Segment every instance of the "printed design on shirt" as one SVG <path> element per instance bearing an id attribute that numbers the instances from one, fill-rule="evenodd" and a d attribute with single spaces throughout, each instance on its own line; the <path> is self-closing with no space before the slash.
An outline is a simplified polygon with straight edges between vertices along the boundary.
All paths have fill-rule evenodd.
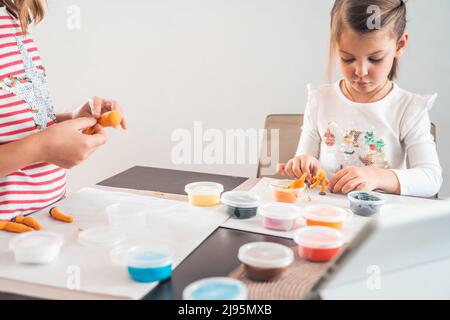
<path id="1" fill-rule="evenodd" d="M 335 136 L 328 127 L 323 136 L 323 140 L 325 144 L 329 147 L 330 147 L 334 146 L 336 141 Z"/>
<path id="2" fill-rule="evenodd" d="M 385 144 L 383 139 L 377 139 L 373 132 L 366 132 L 364 137 L 365 145 L 369 148 L 365 155 L 360 157 L 360 160 L 367 166 L 373 166 L 381 168 L 390 168 L 385 158 L 384 150 Z"/>
<path id="3" fill-rule="evenodd" d="M 353 155 L 355 153 L 355 149 L 360 147 L 359 146 L 358 140 L 363 131 L 355 130 L 357 129 L 353 129 L 348 131 L 344 134 L 343 141 L 343 152 L 349 155 Z"/>
<path id="4" fill-rule="evenodd" d="M 322 139 L 326 147 L 323 151 L 332 154 L 335 162 L 333 165 L 336 171 L 345 167 L 352 166 L 372 166 L 382 168 L 389 168 L 389 165 L 385 158 L 385 143 L 383 139 L 378 137 L 373 130 L 366 130 L 359 128 L 350 128 L 346 130 L 342 130 L 338 124 L 331 120 L 327 125 L 326 129 L 322 136 Z"/>
<path id="5" fill-rule="evenodd" d="M 23 60 L 25 74 L 17 77 L 12 75 L 0 82 L 2 88 L 28 103 L 32 112 L 34 121 L 38 130 L 44 130 L 47 126 L 48 122 L 56 119 L 54 112 L 53 105 L 49 93 L 48 85 L 45 72 L 38 70 L 21 40 L 16 37 L 16 41 Z"/>

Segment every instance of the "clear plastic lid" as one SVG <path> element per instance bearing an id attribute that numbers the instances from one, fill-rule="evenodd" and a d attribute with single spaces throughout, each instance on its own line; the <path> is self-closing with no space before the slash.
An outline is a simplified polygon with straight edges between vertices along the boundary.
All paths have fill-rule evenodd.
<path id="1" fill-rule="evenodd" d="M 224 189 L 223 185 L 218 183 L 212 182 L 203 181 L 201 182 L 196 182 L 188 184 L 185 187 L 185 192 L 189 194 L 208 195 L 214 195 L 222 193 Z"/>
<path id="2" fill-rule="evenodd" d="M 282 203 L 272 202 L 274 203 L 269 203 L 261 207 L 260 213 L 263 217 L 282 220 L 287 220 L 296 219 L 301 217 L 301 212 L 300 208 L 294 205 L 286 203 Z"/>
<path id="3" fill-rule="evenodd" d="M 379 193 L 370 191 L 353 191 L 347 194 L 347 196 L 349 200 L 355 203 L 356 203 L 364 205 L 381 205 L 385 203 L 387 201 L 385 197 Z"/>
<path id="4" fill-rule="evenodd" d="M 336 206 L 321 204 L 315 205 L 310 205 L 304 208 L 303 216 L 307 219 L 318 221 L 327 222 L 339 222 L 344 221 L 349 213 L 346 210 Z"/>
<path id="5" fill-rule="evenodd" d="M 33 232 L 29 232 L 21 234 L 16 236 L 10 240 L 9 245 L 9 249 L 13 251 L 36 250 L 36 248 L 43 249 L 51 247 L 61 247 L 64 242 L 64 237 L 60 234 L 52 232 L 42 231 L 37 231 Z"/>
<path id="6" fill-rule="evenodd" d="M 238 280 L 226 277 L 214 277 L 210 278 L 206 278 L 192 283 L 183 290 L 183 299 L 186 300 L 243 300 L 247 299 L 247 290 L 245 284 Z"/>
<path id="7" fill-rule="evenodd" d="M 309 226 L 301 229 L 294 234 L 294 241 L 299 245 L 303 247 L 319 249 L 328 249 L 341 247 L 343 243 L 342 234 L 337 230 L 333 228 L 326 227 L 320 226 Z"/>
<path id="8" fill-rule="evenodd" d="M 240 247 L 238 255 L 239 260 L 243 263 L 254 267 L 263 268 L 283 268 L 288 266 L 292 263 L 294 259 L 294 255 L 292 250 L 288 247 L 283 245 L 271 242 L 253 242 L 244 245 Z"/>
<path id="9" fill-rule="evenodd" d="M 117 203 L 107 206 L 105 210 L 108 216 L 109 220 L 109 224 L 111 228 L 116 228 L 132 232 L 145 228 L 147 223 L 147 213 L 145 204 L 133 203 L 126 203 Z"/>
<path id="10" fill-rule="evenodd" d="M 256 195 L 250 193 L 246 191 L 230 191 L 222 194 L 221 201 L 225 204 L 229 206 L 243 208 L 254 208 L 258 206 L 260 202 L 260 197 Z"/>
<path id="11" fill-rule="evenodd" d="M 97 228 L 92 228 L 84 230 L 79 233 L 78 238 L 79 243 L 86 246 L 99 247 L 107 247 L 115 245 L 125 240 L 126 236 L 122 230 L 114 228 L 106 227 L 95 227 Z"/>
<path id="12" fill-rule="evenodd" d="M 151 268 L 167 266 L 173 263 L 174 257 L 174 251 L 168 247 L 164 246 L 138 245 L 125 245 L 121 246 L 118 246 L 112 249 L 110 253 L 111 260 L 118 265 L 135 267 L 136 268 Z"/>

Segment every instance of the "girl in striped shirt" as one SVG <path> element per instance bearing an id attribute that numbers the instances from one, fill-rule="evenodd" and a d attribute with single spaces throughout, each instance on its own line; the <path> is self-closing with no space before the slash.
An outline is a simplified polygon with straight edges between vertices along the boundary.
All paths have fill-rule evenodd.
<path id="1" fill-rule="evenodd" d="M 94 97 L 72 112 L 61 114 L 55 114 L 48 90 L 45 72 L 36 45 L 27 33 L 28 24 L 40 22 L 44 16 L 44 8 L 40 0 L 0 0 L 0 220 L 9 220 L 18 215 L 28 214 L 46 207 L 62 198 L 65 193 L 65 170 L 79 164 L 100 146 L 106 142 L 106 135 L 101 126 L 96 123 L 101 113 L 121 109 L 115 101 Z M 81 130 L 95 125 L 94 135 L 83 135 Z M 125 120 L 122 120 L 121 127 L 126 128 Z"/>

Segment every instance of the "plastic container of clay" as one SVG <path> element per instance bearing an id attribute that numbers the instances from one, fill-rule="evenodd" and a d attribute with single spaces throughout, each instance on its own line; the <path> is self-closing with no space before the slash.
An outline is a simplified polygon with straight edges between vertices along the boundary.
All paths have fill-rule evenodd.
<path id="1" fill-rule="evenodd" d="M 213 277 L 199 280 L 188 285 L 183 291 L 183 300 L 247 300 L 247 290 L 245 284 L 238 280 L 226 277 Z"/>
<path id="2" fill-rule="evenodd" d="M 317 204 L 315 205 L 310 205 L 304 208 L 303 212 L 303 216 L 306 220 L 306 224 L 309 226 L 323 226 L 338 229 L 342 229 L 344 221 L 348 218 L 349 212 L 342 208 L 336 206 L 321 204 Z"/>
<path id="3" fill-rule="evenodd" d="M 39 231 L 35 232 L 30 232 L 18 235 L 11 239 L 9 243 L 9 248 L 14 252 L 16 263 L 34 264 L 46 264 L 56 259 L 64 242 L 64 237 L 60 234 L 43 231 Z"/>
<path id="4" fill-rule="evenodd" d="M 294 260 L 294 255 L 292 249 L 283 245 L 271 242 L 251 242 L 253 243 L 248 243 L 240 247 L 238 255 L 238 258 L 244 266 L 244 269 L 248 277 L 253 280 L 260 281 L 272 281 L 282 276 Z"/>
<path id="5" fill-rule="evenodd" d="M 368 217 L 379 213 L 381 208 L 387 201 L 384 196 L 380 194 L 375 192 L 365 191 L 351 191 L 347 196 L 350 202 L 350 207 L 353 213 L 357 215 L 362 216 Z"/>
<path id="6" fill-rule="evenodd" d="M 208 182 L 196 182 L 185 185 L 185 191 L 188 195 L 189 203 L 196 206 L 212 206 L 216 205 L 220 203 L 220 196 L 224 189 L 223 185 L 218 183 L 212 182 Z"/>
<path id="7" fill-rule="evenodd" d="M 226 207 L 227 213 L 238 219 L 247 219 L 256 216 L 258 207 L 260 202 L 260 198 L 256 195 L 250 193 L 246 191 L 230 191 L 222 194 L 221 201 Z"/>
<path id="8" fill-rule="evenodd" d="M 172 274 L 172 266 L 174 258 L 174 251 L 166 246 L 138 245 L 125 245 L 113 248 L 110 253 L 111 260 L 117 265 L 126 267 L 129 275 L 134 281 L 145 283 L 160 281 L 170 278 Z"/>
<path id="9" fill-rule="evenodd" d="M 272 193 L 273 200 L 279 202 L 294 203 L 300 200 L 304 193 L 305 187 L 293 189 L 286 188 L 294 181 L 292 180 L 278 180 L 270 184 L 270 186 Z"/>
<path id="10" fill-rule="evenodd" d="M 133 203 L 116 203 L 109 206 L 105 209 L 107 213 L 110 227 L 120 229 L 131 232 L 141 230 L 145 228 L 146 224 L 147 214 L 145 210 L 146 209 L 145 205 L 141 204 Z"/>
<path id="11" fill-rule="evenodd" d="M 265 228 L 274 230 L 287 231 L 294 229 L 298 226 L 298 221 L 301 216 L 301 212 L 300 208 L 294 205 L 285 203 L 269 203 L 261 207 L 260 214 L 263 218 L 263 224 Z"/>
<path id="12" fill-rule="evenodd" d="M 318 226 L 313 226 L 309 227 L 305 227 L 297 231 L 294 235 L 294 240 L 298 245 L 299 255 L 312 262 L 325 262 L 334 258 L 339 252 L 343 244 L 342 235 L 339 231 L 333 228 Z"/>

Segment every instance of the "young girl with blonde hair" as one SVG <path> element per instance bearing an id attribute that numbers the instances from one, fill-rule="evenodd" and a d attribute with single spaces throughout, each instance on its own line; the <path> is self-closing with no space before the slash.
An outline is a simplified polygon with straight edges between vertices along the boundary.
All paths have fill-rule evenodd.
<path id="1" fill-rule="evenodd" d="M 308 86 L 308 98 L 297 155 L 285 164 L 279 164 L 278 172 L 291 177 L 299 177 L 305 172 L 314 175 L 320 167 L 326 171 L 330 180 L 328 186 L 332 192 L 348 193 L 353 190 L 379 190 L 387 193 L 427 197 L 435 195 L 440 189 L 442 182 L 442 172 L 433 138 L 430 132 L 430 119 L 428 113 L 438 95 L 421 95 L 409 92 L 399 87 L 394 81 L 398 73 L 399 60 L 407 47 L 409 35 L 406 31 L 406 3 L 401 0 L 336 0 L 331 13 L 330 66 L 330 74 L 336 57 L 340 68 L 342 79 L 334 83 L 318 86 Z"/>

